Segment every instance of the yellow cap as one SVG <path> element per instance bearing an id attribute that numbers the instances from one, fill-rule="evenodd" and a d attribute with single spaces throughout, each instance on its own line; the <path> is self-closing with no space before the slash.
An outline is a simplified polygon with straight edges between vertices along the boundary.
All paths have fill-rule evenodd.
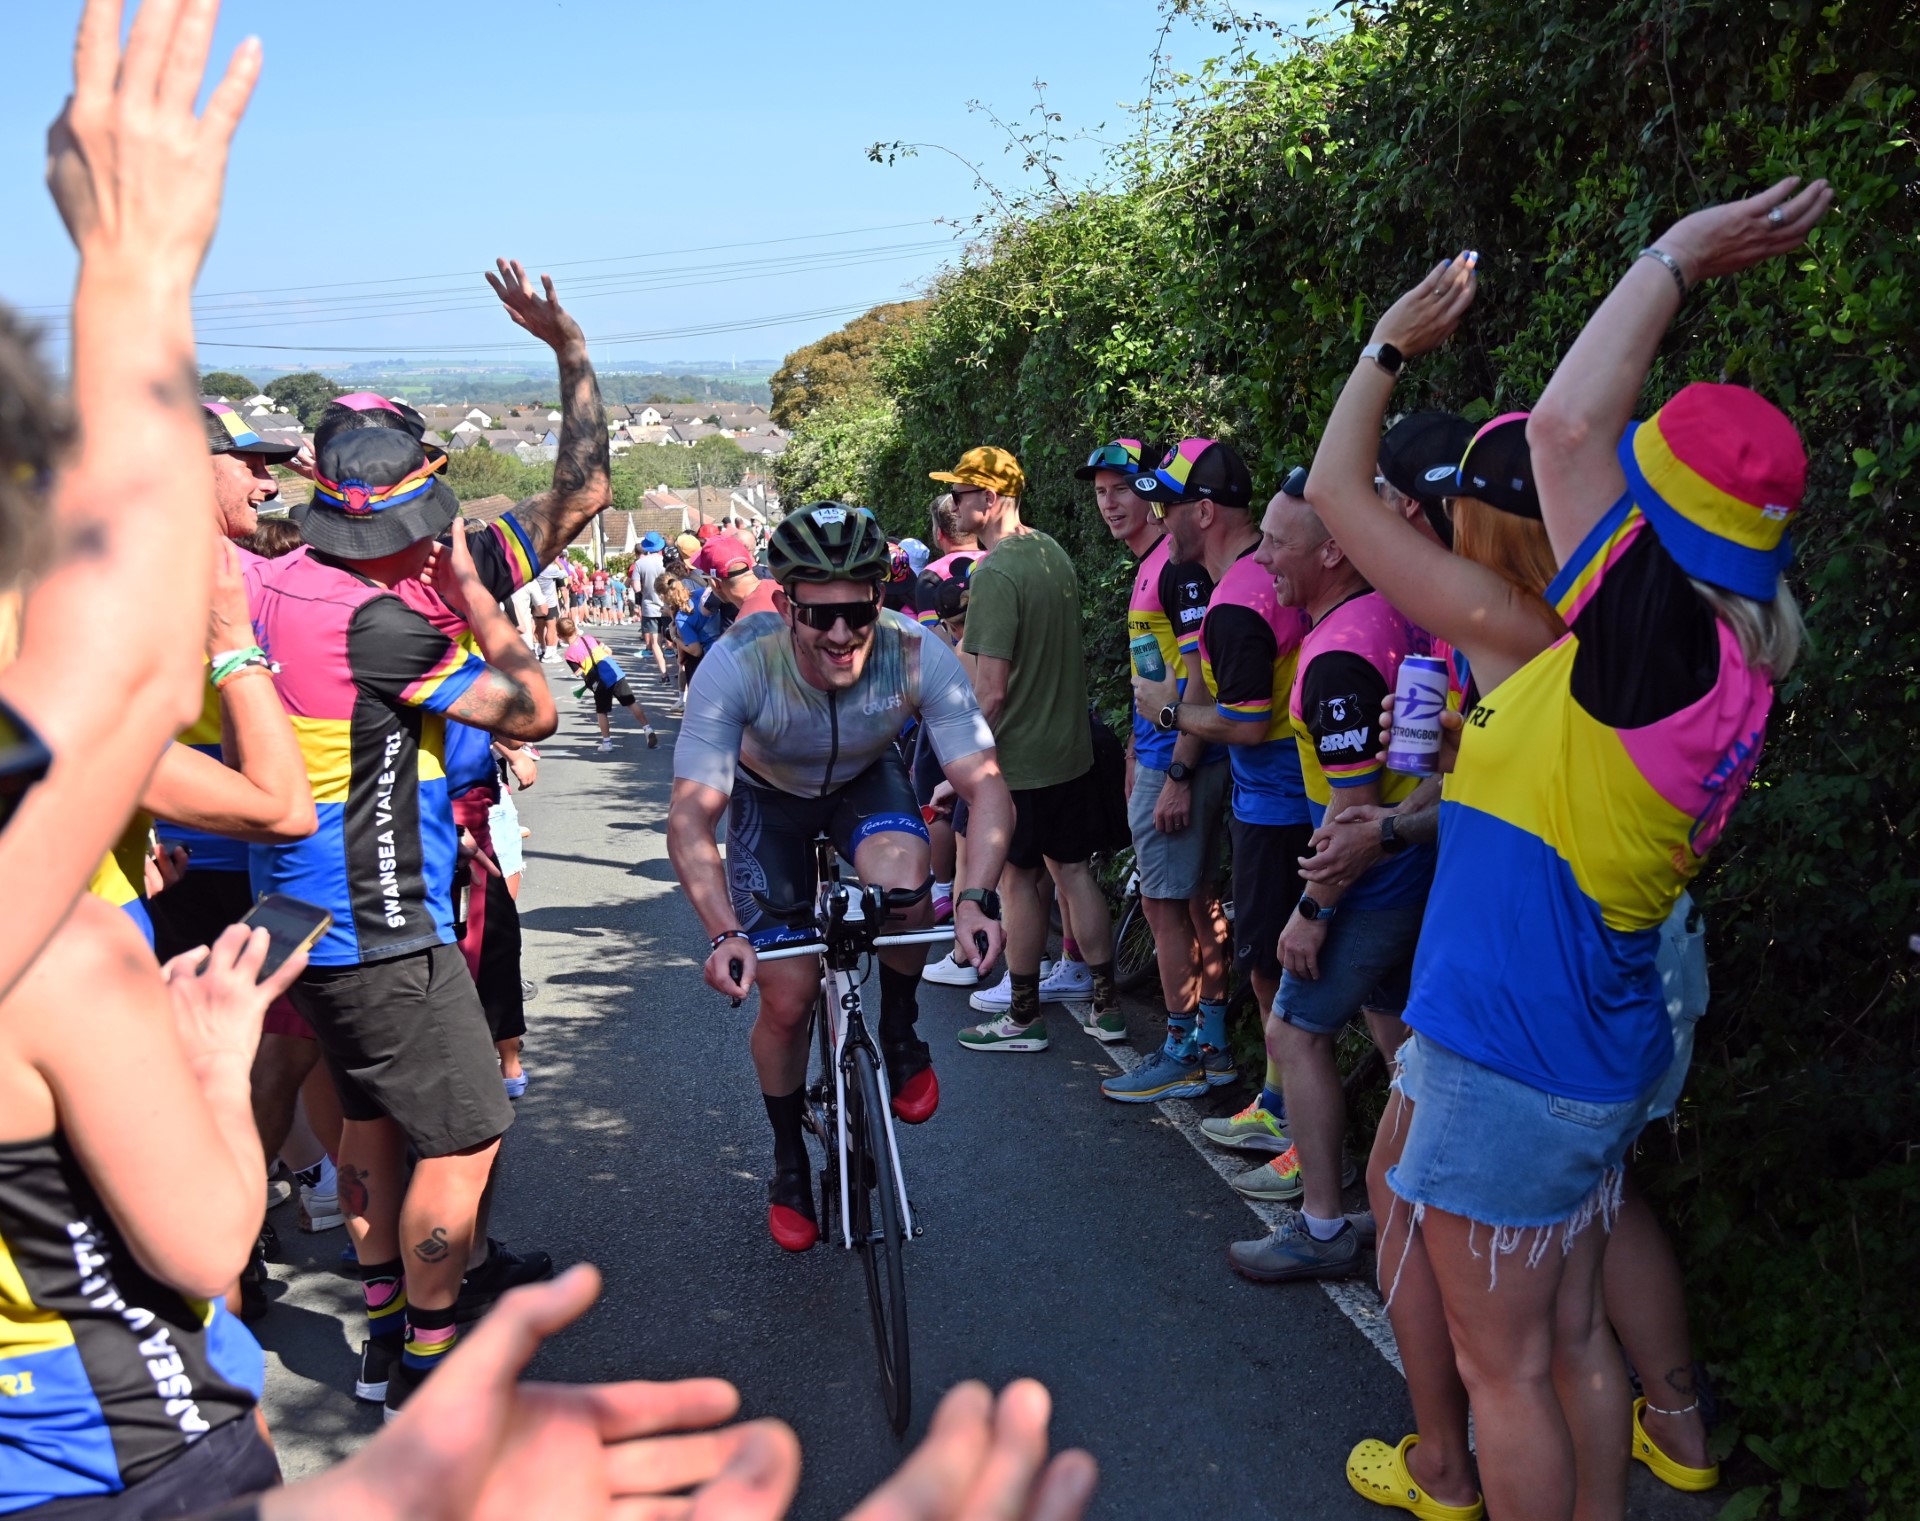
<path id="1" fill-rule="evenodd" d="M 1024 474 L 1017 460 L 1010 452 L 989 445 L 968 450 L 950 472 L 930 472 L 930 478 L 936 481 L 988 489 L 1000 495 L 1018 498 L 1024 495 Z"/>

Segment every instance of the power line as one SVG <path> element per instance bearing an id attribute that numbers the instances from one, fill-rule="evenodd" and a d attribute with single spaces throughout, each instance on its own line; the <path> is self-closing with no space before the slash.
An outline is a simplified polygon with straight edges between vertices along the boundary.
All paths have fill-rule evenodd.
<path id="1" fill-rule="evenodd" d="M 672 255 L 710 252 L 843 237 L 934 225 L 931 218 L 913 221 L 778 238 L 758 238 L 730 243 L 632 253 L 566 261 L 522 260 L 524 267 L 537 271 L 668 257 Z M 205 293 L 195 298 L 196 302 L 238 297 L 356 288 L 370 286 L 404 284 L 430 280 L 470 280 L 477 271 L 467 269 L 431 274 Z M 64 314 L 69 308 L 64 304 L 16 308 L 25 315 Z"/>
<path id="2" fill-rule="evenodd" d="M 595 350 L 631 344 L 648 343 L 781 326 L 792 323 L 850 315 L 868 310 L 881 302 L 865 301 L 850 305 L 670 329 L 596 336 L 592 341 Z M 398 349 L 412 355 L 516 352 L 531 342 L 448 346 L 409 347 L 405 345 L 339 346 L 254 343 L 215 339 L 204 342 L 201 346 L 284 352 L 394 355 Z"/>

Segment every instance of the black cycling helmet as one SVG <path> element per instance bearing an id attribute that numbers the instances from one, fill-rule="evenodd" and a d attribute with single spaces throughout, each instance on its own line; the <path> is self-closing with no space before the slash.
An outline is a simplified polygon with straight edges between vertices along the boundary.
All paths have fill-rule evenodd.
<path id="1" fill-rule="evenodd" d="M 831 500 L 811 504 L 785 517 L 770 536 L 766 553 L 771 577 L 782 586 L 795 581 L 820 582 L 847 580 L 884 581 L 892 567 L 892 559 L 886 535 L 870 511 Z"/>

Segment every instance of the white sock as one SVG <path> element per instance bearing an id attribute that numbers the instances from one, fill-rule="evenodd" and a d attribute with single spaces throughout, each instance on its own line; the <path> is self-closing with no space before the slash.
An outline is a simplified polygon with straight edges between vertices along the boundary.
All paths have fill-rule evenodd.
<path id="1" fill-rule="evenodd" d="M 932 891 L 934 897 L 951 897 L 953 885 L 952 881 L 942 882 L 936 880 L 933 884 Z"/>
<path id="2" fill-rule="evenodd" d="M 333 1160 L 323 1154 L 319 1181 L 315 1187 L 315 1193 L 323 1195 L 337 1194 L 337 1169 Z"/>
<path id="3" fill-rule="evenodd" d="M 1322 1241 L 1330 1240 L 1335 1237 L 1346 1223 L 1343 1217 L 1330 1220 L 1322 1219 L 1311 1215 L 1303 1210 L 1300 1217 L 1314 1239 Z"/>

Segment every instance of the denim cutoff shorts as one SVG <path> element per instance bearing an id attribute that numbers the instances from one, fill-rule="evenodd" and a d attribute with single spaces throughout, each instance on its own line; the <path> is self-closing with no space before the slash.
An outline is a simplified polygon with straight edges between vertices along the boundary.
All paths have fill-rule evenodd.
<path id="1" fill-rule="evenodd" d="M 1565 1225 L 1570 1236 L 1599 1213 L 1609 1218 L 1617 1201 L 1621 1166 L 1646 1117 L 1645 1095 L 1619 1103 L 1596 1103 L 1552 1095 L 1462 1057 L 1416 1032 L 1400 1047 L 1395 1085 L 1412 1107 L 1404 1149 L 1385 1177 L 1396 1196 L 1417 1207 L 1432 1207 L 1493 1227 L 1527 1229 Z"/>
<path id="2" fill-rule="evenodd" d="M 1363 1010 L 1399 1017 L 1409 997 L 1412 962 L 1425 910 L 1425 901 L 1395 908 L 1339 910 L 1328 922 L 1328 932 L 1318 957 L 1319 977 L 1311 979 L 1284 972 L 1274 1006 L 1276 1018 L 1316 1035 L 1336 1032 Z"/>

